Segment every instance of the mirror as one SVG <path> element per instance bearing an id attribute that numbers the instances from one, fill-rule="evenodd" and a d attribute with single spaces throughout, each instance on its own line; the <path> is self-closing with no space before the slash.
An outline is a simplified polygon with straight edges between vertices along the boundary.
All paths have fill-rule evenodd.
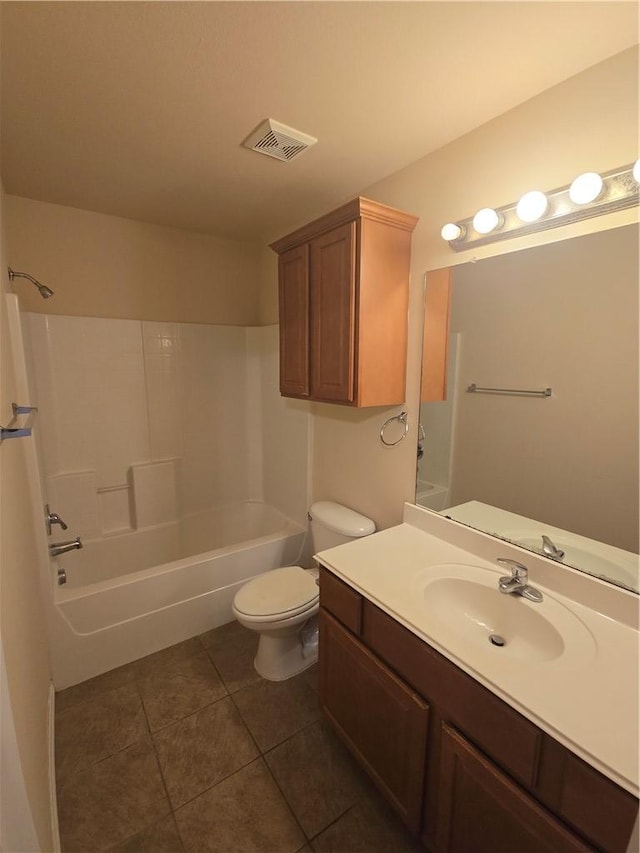
<path id="1" fill-rule="evenodd" d="M 421 403 L 420 418 L 425 437 L 419 440 L 416 503 L 621 586 L 638 591 L 638 226 L 632 225 L 452 267 L 451 272 L 446 401 Z"/>

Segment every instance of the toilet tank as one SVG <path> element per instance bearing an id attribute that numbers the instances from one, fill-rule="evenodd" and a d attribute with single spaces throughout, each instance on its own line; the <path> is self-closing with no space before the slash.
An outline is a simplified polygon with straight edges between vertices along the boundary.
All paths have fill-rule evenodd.
<path id="1" fill-rule="evenodd" d="M 376 528 L 373 521 L 349 508 L 337 503 L 329 501 L 321 501 L 313 504 L 309 511 L 314 552 L 318 552 L 353 540 L 374 533 Z"/>

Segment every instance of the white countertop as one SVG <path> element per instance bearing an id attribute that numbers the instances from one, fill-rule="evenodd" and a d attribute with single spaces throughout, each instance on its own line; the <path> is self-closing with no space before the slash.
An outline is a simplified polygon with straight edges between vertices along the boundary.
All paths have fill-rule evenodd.
<path id="1" fill-rule="evenodd" d="M 634 594 L 619 590 L 526 552 L 441 518 L 425 510 L 407 505 L 404 524 L 317 554 L 318 561 L 565 746 L 622 787 L 638 797 L 639 735 L 639 635 L 633 616 Z M 457 563 L 457 568 L 479 566 L 495 573 L 496 579 L 506 572 L 494 561 L 497 556 L 519 559 L 529 567 L 529 582 L 551 600 L 550 606 L 569 609 L 593 637 L 593 644 L 585 631 L 585 655 L 578 654 L 568 665 L 566 660 L 525 661 L 500 656 L 500 650 L 469 642 L 452 631 L 445 636 L 434 629 L 424 605 L 424 595 L 418 593 L 420 579 L 427 577 L 431 567 Z M 543 606 L 521 600 L 522 605 L 534 608 Z M 592 601 L 605 602 L 608 607 L 593 606 Z M 625 618 L 618 618 L 617 606 Z"/>

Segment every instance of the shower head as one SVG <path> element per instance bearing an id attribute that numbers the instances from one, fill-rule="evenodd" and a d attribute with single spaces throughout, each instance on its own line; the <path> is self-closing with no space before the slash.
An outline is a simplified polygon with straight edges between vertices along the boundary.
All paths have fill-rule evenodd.
<path id="1" fill-rule="evenodd" d="M 49 298 L 54 295 L 54 291 L 31 276 L 27 273 L 14 271 L 11 267 L 8 267 L 9 280 L 12 281 L 16 277 L 22 277 L 27 279 L 33 283 L 38 289 L 41 296 L 45 299 Z"/>

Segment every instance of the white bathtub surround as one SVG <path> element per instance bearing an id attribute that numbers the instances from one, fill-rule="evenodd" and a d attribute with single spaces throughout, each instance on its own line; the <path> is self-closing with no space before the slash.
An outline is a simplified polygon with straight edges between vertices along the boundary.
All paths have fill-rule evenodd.
<path id="1" fill-rule="evenodd" d="M 63 536 L 56 527 L 52 541 L 80 534 L 84 547 L 51 562 L 46 584 L 55 685 L 57 690 L 232 620 L 231 604 L 236 588 L 255 574 L 299 560 L 307 524 L 309 415 L 307 404 L 283 405 L 279 399 L 277 327 L 251 328 L 28 314 L 24 317 L 35 401 L 39 407 L 37 435 L 41 451 L 42 499 L 70 525 Z M 68 573 L 66 587 L 54 583 L 60 566 Z"/>
<path id="2" fill-rule="evenodd" d="M 176 460 L 170 459 L 131 467 L 132 493 L 132 504 L 134 512 L 136 528 L 145 528 L 173 522 L 180 516 L 177 486 Z"/>

